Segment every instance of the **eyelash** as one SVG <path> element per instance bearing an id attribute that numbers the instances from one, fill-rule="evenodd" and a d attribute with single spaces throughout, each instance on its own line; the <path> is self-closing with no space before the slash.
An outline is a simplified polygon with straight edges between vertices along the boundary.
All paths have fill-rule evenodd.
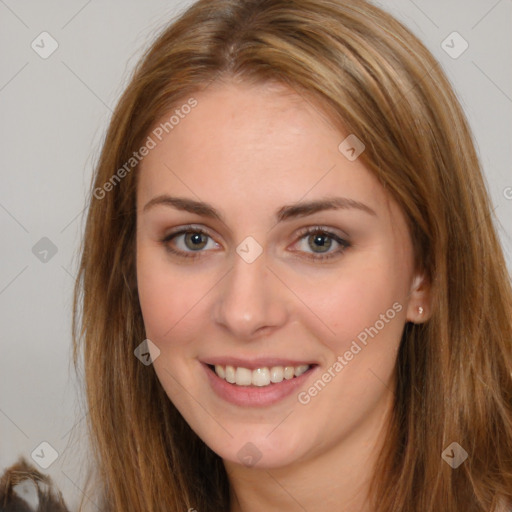
<path id="1" fill-rule="evenodd" d="M 336 234 L 320 226 L 304 228 L 298 232 L 299 237 L 298 240 L 302 240 L 306 235 L 321 234 L 332 239 L 341 246 L 337 250 L 324 254 L 305 253 L 307 258 L 317 261 L 324 261 L 340 255 L 347 249 L 352 246 L 347 240 L 343 239 Z M 202 234 L 212 238 L 208 232 L 201 228 L 192 226 L 185 226 L 178 231 L 168 234 L 160 241 L 165 247 L 168 252 L 184 258 L 193 258 L 202 257 L 203 251 L 190 252 L 173 249 L 169 244 L 174 238 L 184 234 Z"/>

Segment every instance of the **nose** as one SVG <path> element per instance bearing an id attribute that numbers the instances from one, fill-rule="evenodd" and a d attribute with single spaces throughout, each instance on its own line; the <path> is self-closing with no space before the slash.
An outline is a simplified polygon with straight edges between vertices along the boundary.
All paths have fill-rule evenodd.
<path id="1" fill-rule="evenodd" d="M 252 263 L 247 262 L 236 253 L 233 267 L 217 289 L 214 308 L 214 318 L 215 322 L 237 339 L 248 341 L 277 329 L 285 324 L 289 316 L 290 298 L 286 293 L 286 288 L 281 281 L 274 275 L 274 271 L 267 267 L 266 253 L 264 252 Z"/>

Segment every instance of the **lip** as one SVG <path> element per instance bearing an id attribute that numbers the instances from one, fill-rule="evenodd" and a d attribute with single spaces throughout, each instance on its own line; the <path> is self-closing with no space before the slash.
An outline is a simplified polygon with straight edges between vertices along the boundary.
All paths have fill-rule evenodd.
<path id="1" fill-rule="evenodd" d="M 316 373 L 318 365 L 313 366 L 303 374 L 298 377 L 269 385 L 264 387 L 252 386 L 237 386 L 222 379 L 207 365 L 211 363 L 202 362 L 201 365 L 203 367 L 210 384 L 214 392 L 222 399 L 234 405 L 246 407 L 263 407 L 272 405 L 283 400 L 299 390 L 312 375 Z M 257 365 L 252 364 L 252 369 L 270 365 L 262 365 L 259 360 Z M 241 363 L 232 366 L 244 366 Z M 283 364 L 271 364 L 274 366 L 279 366 Z M 228 361 L 235 361 L 231 357 Z M 222 359 L 223 363 L 229 359 Z"/>

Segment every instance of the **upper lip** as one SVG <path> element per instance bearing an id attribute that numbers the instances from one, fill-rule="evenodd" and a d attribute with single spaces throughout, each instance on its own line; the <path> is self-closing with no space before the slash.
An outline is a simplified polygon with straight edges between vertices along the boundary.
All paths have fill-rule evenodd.
<path id="1" fill-rule="evenodd" d="M 201 360 L 204 364 L 226 366 L 241 367 L 249 369 L 254 369 L 267 367 L 270 368 L 276 366 L 284 366 L 282 367 L 291 366 L 312 365 L 317 364 L 311 361 L 302 361 L 271 357 L 246 359 L 234 357 L 224 357 L 221 356 L 217 357 L 212 357 Z"/>

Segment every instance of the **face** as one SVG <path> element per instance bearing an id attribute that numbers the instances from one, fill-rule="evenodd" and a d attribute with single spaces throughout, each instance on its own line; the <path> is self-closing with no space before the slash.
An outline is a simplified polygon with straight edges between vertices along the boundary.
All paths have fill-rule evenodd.
<path id="1" fill-rule="evenodd" d="M 283 86 L 216 83 L 194 97 L 194 107 L 162 135 L 152 137 L 157 144 L 142 161 L 137 189 L 137 281 L 146 335 L 161 351 L 152 364 L 167 394 L 194 431 L 227 462 L 275 468 L 317 457 L 342 447 L 359 432 L 366 440 L 391 404 L 395 360 L 404 324 L 411 317 L 415 283 L 411 242 L 403 214 L 360 160 L 348 159 L 338 146 L 348 136 L 333 127 L 314 105 Z"/>

